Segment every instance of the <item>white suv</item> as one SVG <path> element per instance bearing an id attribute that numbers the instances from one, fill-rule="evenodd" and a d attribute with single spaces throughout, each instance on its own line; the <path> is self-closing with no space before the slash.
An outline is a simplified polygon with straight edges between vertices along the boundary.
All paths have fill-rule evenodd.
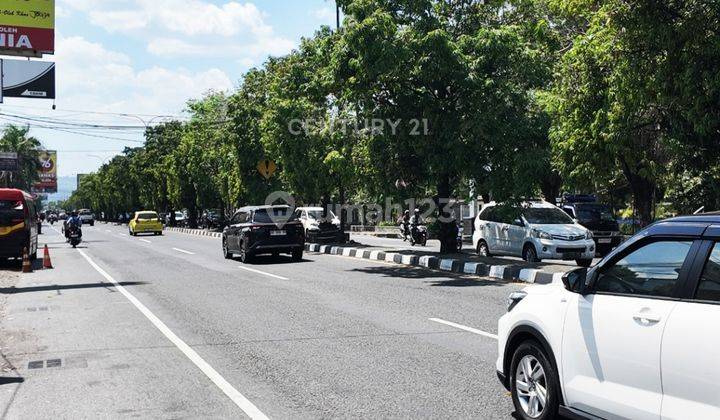
<path id="1" fill-rule="evenodd" d="M 518 207 L 499 205 L 491 203 L 483 207 L 475 221 L 473 236 L 474 247 L 480 256 L 503 255 L 521 256 L 527 262 L 538 262 L 543 259 L 575 260 L 579 266 L 589 267 L 595 255 L 595 245 L 591 231 L 577 223 L 563 211 L 554 205 L 543 201 L 533 201 L 522 204 Z"/>
<path id="2" fill-rule="evenodd" d="M 717 332 L 720 321 L 720 215 L 699 215 L 676 218 L 654 224 L 624 243 L 591 269 L 581 268 L 564 275 L 562 282 L 533 286 L 511 295 L 508 302 L 508 312 L 500 318 L 498 325 L 499 352 L 496 367 L 502 383 L 510 390 L 517 413 L 522 419 L 551 419 L 560 414 L 570 417 L 648 419 L 720 419 L 720 336 Z"/>

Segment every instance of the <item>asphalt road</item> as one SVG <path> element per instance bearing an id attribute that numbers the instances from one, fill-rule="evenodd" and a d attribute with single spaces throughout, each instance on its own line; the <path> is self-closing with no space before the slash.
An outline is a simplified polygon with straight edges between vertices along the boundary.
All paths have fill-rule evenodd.
<path id="1" fill-rule="evenodd" d="M 506 295 L 522 285 L 472 279 L 439 272 L 338 256 L 306 253 L 303 262 L 292 263 L 289 257 L 260 257 L 255 265 L 222 258 L 219 239 L 168 232 L 161 236 L 129 237 L 125 227 L 101 224 L 84 228 L 84 243 L 74 251 L 56 231 L 46 228 L 40 243 L 49 242 L 55 268 L 22 276 L 15 288 L 1 289 L 8 297 L 0 327 L 3 357 L 16 369 L 5 372 L 0 389 L 1 412 L 8 418 L 189 417 L 326 418 L 510 418 L 512 403 L 494 374 L 496 321 L 505 310 Z M 448 321 L 485 332 L 479 335 L 437 321 Z"/>

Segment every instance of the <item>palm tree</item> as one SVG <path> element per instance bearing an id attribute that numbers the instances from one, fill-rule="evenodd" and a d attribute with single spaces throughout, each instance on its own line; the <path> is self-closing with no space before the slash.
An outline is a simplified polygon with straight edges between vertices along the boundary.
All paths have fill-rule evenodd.
<path id="1" fill-rule="evenodd" d="M 5 173 L 1 184 L 7 187 L 17 188 L 29 191 L 32 185 L 39 179 L 38 174 L 39 165 L 38 154 L 38 150 L 41 145 L 40 141 L 36 138 L 28 135 L 30 128 L 13 125 L 8 125 L 4 129 L 0 138 L 0 152 L 13 152 L 17 153 L 19 162 L 19 170 L 14 173 Z"/>

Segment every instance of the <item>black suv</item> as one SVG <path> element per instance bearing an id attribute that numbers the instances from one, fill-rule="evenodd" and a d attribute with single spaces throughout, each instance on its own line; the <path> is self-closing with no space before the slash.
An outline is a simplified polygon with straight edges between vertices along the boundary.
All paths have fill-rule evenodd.
<path id="1" fill-rule="evenodd" d="M 237 210 L 223 231 L 222 239 L 223 255 L 228 259 L 238 253 L 243 263 L 250 262 L 255 255 L 288 253 L 292 255 L 293 261 L 300 261 L 303 255 L 304 245 L 304 237 L 302 225 L 289 206 L 249 206 Z"/>
<path id="2" fill-rule="evenodd" d="M 572 196 L 569 198 L 565 196 L 565 201 L 560 207 L 580 224 L 591 231 L 592 231 L 597 251 L 600 256 L 605 256 L 622 242 L 622 236 L 620 232 L 619 225 L 610 206 L 605 204 L 595 202 L 594 196 Z"/>

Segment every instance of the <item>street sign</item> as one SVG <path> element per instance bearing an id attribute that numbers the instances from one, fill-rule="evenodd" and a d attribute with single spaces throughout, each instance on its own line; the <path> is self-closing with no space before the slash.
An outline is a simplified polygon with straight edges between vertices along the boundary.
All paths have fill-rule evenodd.
<path id="1" fill-rule="evenodd" d="M 55 0 L 1 0 L 0 5 L 0 54 L 33 57 L 42 57 L 43 53 L 54 54 Z"/>
<path id="2" fill-rule="evenodd" d="M 0 152 L 0 171 L 18 171 L 18 157 L 17 153 L 11 152 Z"/>
<path id="3" fill-rule="evenodd" d="M 3 59 L 1 64 L 2 72 L 2 82 L 0 85 L 2 88 L 2 96 L 6 97 L 27 98 L 55 99 L 55 63 L 51 62 L 43 61 L 13 60 Z"/>

